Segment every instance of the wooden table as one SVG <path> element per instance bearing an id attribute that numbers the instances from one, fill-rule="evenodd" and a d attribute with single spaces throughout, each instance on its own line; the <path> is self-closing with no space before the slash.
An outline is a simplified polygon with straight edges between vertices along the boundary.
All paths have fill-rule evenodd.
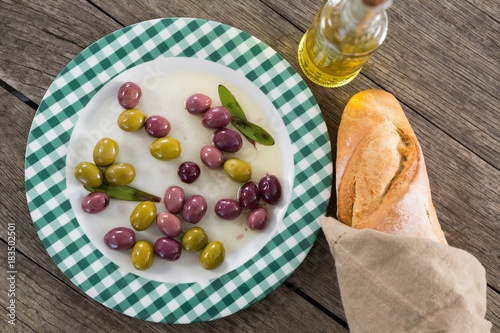
<path id="1" fill-rule="evenodd" d="M 4 273 L 0 281 L 2 312 L 1 331 L 34 332 L 348 332 L 342 305 L 333 260 L 322 232 L 305 260 L 286 282 L 261 301 L 246 309 L 228 317 L 210 322 L 185 325 L 165 325 L 136 320 L 108 309 L 81 292 L 56 266 L 37 237 L 26 203 L 24 179 L 24 154 L 31 122 L 39 103 L 50 84 L 67 63 L 90 44 L 109 33 L 131 24 L 160 17 L 195 17 L 222 22 L 245 31 L 260 39 L 278 52 L 300 73 L 296 53 L 299 40 L 312 21 L 322 1 L 278 0 L 242 1 L 193 1 L 118 1 L 39 0 L 21 1 L 2 0 L 0 4 L 1 20 L 0 56 L 1 156 L 1 241 L 2 271 L 6 271 L 8 235 L 7 222 L 15 222 L 17 280 L 15 293 L 16 305 L 16 326 L 6 325 L 8 287 Z M 366 88 L 379 88 L 391 92 L 399 99 L 423 147 L 434 201 L 442 227 L 450 245 L 472 253 L 486 267 L 488 286 L 487 294 L 488 308 L 486 318 L 493 323 L 493 331 L 500 331 L 500 274 L 499 255 L 500 189 L 500 44 L 499 3 L 494 1 L 396 1 L 389 10 L 390 26 L 387 41 L 352 83 L 342 88 L 326 89 L 308 83 L 323 113 L 335 155 L 336 135 L 343 108 L 353 94 Z M 336 197 L 333 194 L 327 214 L 334 215 Z"/>

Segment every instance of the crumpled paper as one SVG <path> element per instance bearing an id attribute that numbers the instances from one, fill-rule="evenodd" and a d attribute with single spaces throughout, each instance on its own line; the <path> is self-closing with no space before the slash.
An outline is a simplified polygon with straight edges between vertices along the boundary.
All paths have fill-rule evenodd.
<path id="1" fill-rule="evenodd" d="M 320 222 L 334 258 L 342 300 L 350 332 L 356 333 L 361 332 L 458 332 L 490 332 L 492 326 L 490 322 L 484 319 L 486 311 L 486 284 L 485 269 L 475 257 L 465 251 L 429 240 L 391 235 L 368 229 L 354 229 L 330 217 L 321 217 Z"/>

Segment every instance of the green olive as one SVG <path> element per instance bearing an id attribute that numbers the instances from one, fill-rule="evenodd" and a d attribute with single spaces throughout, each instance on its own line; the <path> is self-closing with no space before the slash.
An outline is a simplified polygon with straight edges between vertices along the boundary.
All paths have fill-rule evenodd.
<path id="1" fill-rule="evenodd" d="M 132 164 L 126 163 L 115 163 L 106 168 L 104 176 L 107 181 L 111 184 L 116 185 L 127 185 L 131 183 L 135 178 L 136 173 L 135 169 Z"/>
<path id="2" fill-rule="evenodd" d="M 81 162 L 76 165 L 74 172 L 75 178 L 81 182 L 82 184 L 87 185 L 93 187 L 99 187 L 103 182 L 104 177 L 101 170 L 95 164 L 88 162 Z"/>
<path id="3" fill-rule="evenodd" d="M 203 229 L 199 227 L 194 227 L 188 230 L 187 230 L 182 239 L 182 246 L 184 250 L 191 253 L 196 252 L 204 248 L 208 244 L 208 239 L 207 235 Z"/>
<path id="4" fill-rule="evenodd" d="M 246 162 L 240 159 L 236 158 L 228 158 L 224 163 L 223 167 L 226 174 L 229 178 L 237 182 L 245 183 L 251 179 L 252 173 L 252 169 L 250 165 Z"/>
<path id="5" fill-rule="evenodd" d="M 155 140 L 150 146 L 150 152 L 152 156 L 160 160 L 171 160 L 176 158 L 180 156 L 181 152 L 181 146 L 180 142 L 176 139 L 171 137 L 163 137 Z"/>
<path id="6" fill-rule="evenodd" d="M 155 256 L 153 245 L 147 241 L 142 240 L 135 243 L 132 249 L 131 256 L 131 260 L 134 267 L 139 270 L 144 270 L 149 269 L 152 265 L 154 261 L 154 254 Z"/>
<path id="7" fill-rule="evenodd" d="M 140 231 L 145 230 L 151 226 L 156 217 L 156 205 L 149 201 L 145 201 L 140 203 L 135 207 L 130 216 L 130 222 L 132 226 L 135 230 Z"/>
<path id="8" fill-rule="evenodd" d="M 127 109 L 122 112 L 119 116 L 117 122 L 119 127 L 123 130 L 129 132 L 134 132 L 140 130 L 145 125 L 146 116 L 141 110 L 135 109 Z"/>
<path id="9" fill-rule="evenodd" d="M 225 256 L 225 251 L 224 247 L 222 243 L 218 241 L 213 241 L 208 243 L 205 248 L 201 252 L 199 258 L 200 263 L 204 269 L 210 270 L 214 269 L 218 267 L 223 263 Z"/>
<path id="10" fill-rule="evenodd" d="M 105 167 L 110 165 L 114 163 L 117 157 L 118 153 L 118 146 L 117 142 L 112 139 L 108 138 L 101 138 L 96 144 L 93 151 L 93 160 L 97 166 Z"/>

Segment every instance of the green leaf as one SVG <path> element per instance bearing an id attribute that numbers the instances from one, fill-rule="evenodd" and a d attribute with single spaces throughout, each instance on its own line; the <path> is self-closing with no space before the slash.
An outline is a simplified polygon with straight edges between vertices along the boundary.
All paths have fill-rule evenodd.
<path id="1" fill-rule="evenodd" d="M 261 127 L 247 120 L 244 112 L 234 96 L 232 94 L 225 86 L 219 84 L 218 89 L 219 95 L 222 105 L 230 111 L 232 118 L 232 123 L 255 147 L 255 142 L 269 146 L 274 145 L 275 141 L 271 135 Z"/>
<path id="2" fill-rule="evenodd" d="M 241 107 L 235 98 L 229 90 L 224 86 L 220 84 L 218 87 L 219 97 L 223 106 L 227 108 L 230 112 L 232 117 L 238 119 L 245 120 L 247 119 Z"/>
<path id="3" fill-rule="evenodd" d="M 232 123 L 238 130 L 248 138 L 263 145 L 269 146 L 274 145 L 275 142 L 273 138 L 269 133 L 259 126 L 246 120 L 232 118 Z"/>
<path id="4" fill-rule="evenodd" d="M 157 196 L 148 193 L 134 188 L 129 186 L 119 185 L 113 185 L 105 183 L 98 187 L 92 187 L 85 185 L 84 188 L 91 192 L 103 192 L 107 194 L 109 198 L 128 201 L 142 201 L 161 202 L 161 198 Z"/>

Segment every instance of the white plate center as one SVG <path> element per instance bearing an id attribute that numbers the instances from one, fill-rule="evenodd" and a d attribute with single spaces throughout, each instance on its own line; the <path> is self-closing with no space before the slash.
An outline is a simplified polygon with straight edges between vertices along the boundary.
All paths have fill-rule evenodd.
<path id="1" fill-rule="evenodd" d="M 66 168 L 67 192 L 74 213 L 81 227 L 94 246 L 110 260 L 118 265 L 123 273 L 131 273 L 153 280 L 171 283 L 184 283 L 197 282 L 203 284 L 240 266 L 253 257 L 272 237 L 275 232 L 283 229 L 282 220 L 288 204 L 293 184 L 293 152 L 289 137 L 279 113 L 263 92 L 239 72 L 213 62 L 194 58 L 158 58 L 128 70 L 114 78 L 98 91 L 86 107 L 81 110 L 69 143 Z M 92 151 L 96 142 L 103 137 L 113 138 L 119 145 L 118 162 L 127 162 L 134 165 L 137 175 L 131 186 L 162 197 L 166 188 L 172 185 L 182 186 L 187 196 L 202 194 L 208 200 L 208 214 L 196 225 L 184 222 L 184 231 L 197 225 L 207 232 L 209 240 L 219 240 L 225 245 L 226 258 L 222 266 L 212 271 L 203 270 L 198 262 L 198 254 L 183 252 L 180 259 L 175 262 L 168 262 L 156 257 L 151 269 L 139 272 L 131 264 L 130 251 L 111 251 L 103 242 L 104 235 L 113 228 L 121 226 L 131 228 L 128 217 L 137 203 L 113 200 L 105 211 L 92 215 L 83 212 L 80 207 L 82 198 L 89 193 L 73 177 L 75 164 L 82 161 L 92 161 Z M 235 96 L 245 112 L 248 119 L 269 131 L 277 142 L 274 146 L 268 147 L 257 144 L 257 150 L 245 140 L 242 150 L 234 154 L 226 154 L 227 157 L 238 157 L 250 163 L 253 169 L 253 180 L 257 182 L 266 172 L 278 176 L 282 183 L 283 195 L 281 202 L 275 206 L 268 206 L 272 221 L 263 232 L 250 231 L 246 225 L 246 211 L 237 220 L 227 221 L 219 218 L 212 212 L 216 201 L 223 198 L 235 198 L 240 185 L 228 179 L 221 170 L 210 170 L 201 163 L 198 150 L 205 145 L 210 145 L 213 131 L 201 126 L 201 117 L 190 115 L 184 108 L 185 99 L 193 93 L 204 93 L 212 98 L 213 106 L 221 105 L 217 91 L 218 84 L 224 84 Z M 149 154 L 149 146 L 155 139 L 147 136 L 144 129 L 132 134 L 118 128 L 116 120 L 122 110 L 117 101 L 116 95 L 120 85 L 128 81 L 141 85 L 143 96 L 137 108 L 149 115 L 163 115 L 171 122 L 172 129 L 169 135 L 179 140 L 182 146 L 182 156 L 172 161 L 158 161 Z M 184 184 L 177 177 L 177 168 L 183 161 L 193 161 L 199 164 L 202 170 L 200 178 L 192 184 Z M 156 239 L 163 236 L 154 224 L 145 231 L 136 232 L 136 240 L 148 240 L 153 244 Z M 167 211 L 162 203 L 157 203 L 157 212 Z"/>

